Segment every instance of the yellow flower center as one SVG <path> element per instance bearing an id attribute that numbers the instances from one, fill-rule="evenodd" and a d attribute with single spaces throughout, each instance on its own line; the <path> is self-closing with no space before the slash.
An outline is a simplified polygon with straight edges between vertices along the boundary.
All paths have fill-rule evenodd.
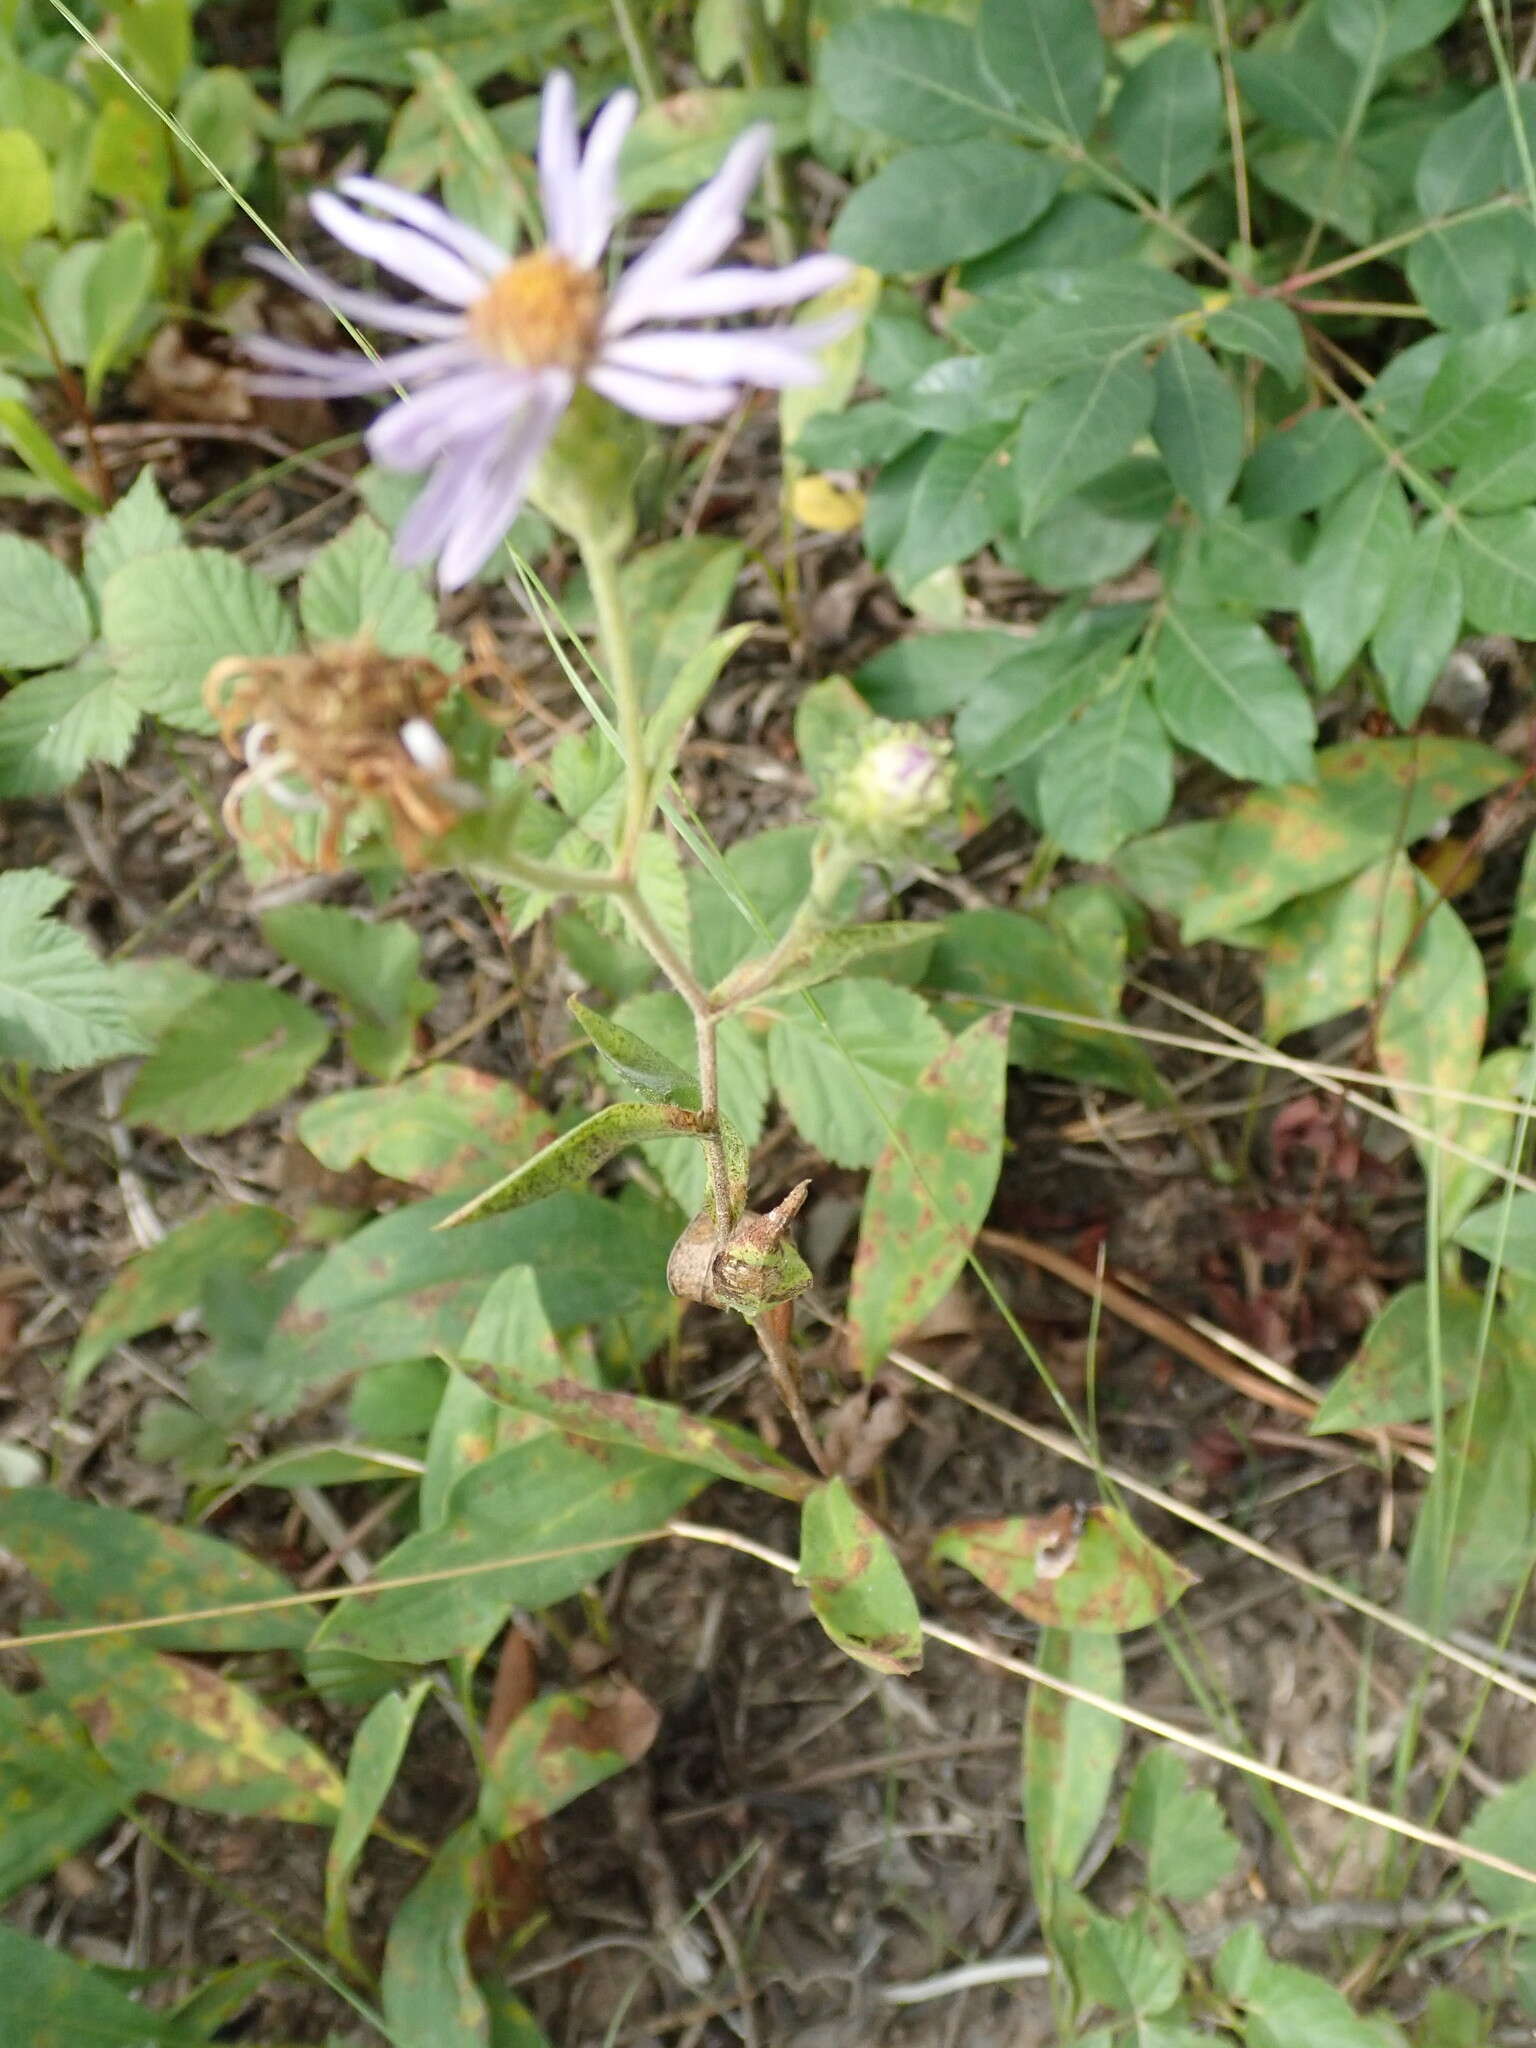
<path id="1" fill-rule="evenodd" d="M 489 355 L 522 369 L 562 368 L 578 373 L 590 363 L 597 349 L 603 304 L 602 281 L 595 272 L 581 269 L 559 251 L 544 249 L 513 261 L 467 311 L 471 337 Z"/>

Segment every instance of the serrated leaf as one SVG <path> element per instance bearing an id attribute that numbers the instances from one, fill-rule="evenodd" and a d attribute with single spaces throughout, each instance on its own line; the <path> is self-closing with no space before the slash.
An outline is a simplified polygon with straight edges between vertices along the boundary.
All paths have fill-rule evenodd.
<path id="1" fill-rule="evenodd" d="M 960 1522 L 941 1530 L 932 1543 L 932 1556 L 955 1562 L 1011 1606 L 1042 1626 L 1118 1634 L 1146 1626 L 1168 1610 L 1194 1581 L 1195 1576 L 1152 1543 L 1119 1508 L 1094 1506 L 1082 1511 L 1063 1507 L 1048 1514 Z"/>
<path id="2" fill-rule="evenodd" d="M 624 1025 L 591 1011 L 573 996 L 567 1002 L 574 1019 L 596 1047 L 606 1066 L 623 1082 L 651 1101 L 670 1101 L 691 1109 L 698 1107 L 699 1095 L 698 1085 L 682 1068 Z"/>
<path id="3" fill-rule="evenodd" d="M 991 1201 L 1001 1163 L 1003 1101 L 1007 1062 L 1008 1019 L 1000 1014 L 984 1017 L 951 1043 L 920 1076 L 906 1103 L 900 1135 L 888 1143 L 876 1161 L 866 1196 L 849 1300 L 850 1353 L 866 1374 L 878 1368 L 890 1346 L 943 1296 L 964 1264 Z"/>
<path id="4" fill-rule="evenodd" d="M 36 670 L 71 661 L 85 649 L 91 638 L 91 616 L 81 587 L 54 554 L 37 542 L 14 535 L 0 534 L 0 670 Z"/>
<path id="5" fill-rule="evenodd" d="M 928 272 L 976 256 L 1023 231 L 1046 211 L 1060 188 L 1063 173 L 1057 166 L 1009 141 L 978 138 L 907 149 L 854 191 L 836 221 L 829 243 L 836 252 L 886 274 Z"/>
<path id="6" fill-rule="evenodd" d="M 46 796 L 67 787 L 92 760 L 121 767 L 130 754 L 141 719 L 140 709 L 127 697 L 114 673 L 105 667 L 83 664 L 28 678 L 10 689 L 0 701 L 0 797 Z"/>
<path id="7" fill-rule="evenodd" d="M 1231 1936 L 1217 1955 L 1214 1974 L 1217 1987 L 1243 2011 L 1243 2039 L 1248 2048 L 1294 2048 L 1303 2040 L 1317 2048 L 1383 2048 L 1381 2035 L 1372 2022 L 1356 2017 L 1342 1993 L 1321 1978 L 1293 1965 L 1275 1962 L 1266 1955 L 1257 1929 L 1250 1926 Z"/>
<path id="8" fill-rule="evenodd" d="M 158 554 L 180 545 L 180 528 L 161 496 L 153 468 L 147 465 L 109 511 L 91 524 L 85 543 L 84 562 L 86 582 L 98 597 L 115 570 L 144 555 Z"/>
<path id="9" fill-rule="evenodd" d="M 1268 363 L 1292 388 L 1304 383 L 1306 371 L 1306 349 L 1302 330 L 1294 312 L 1279 301 L 1235 296 L 1231 303 L 1211 313 L 1205 321 L 1206 338 L 1217 347 Z"/>
<path id="10" fill-rule="evenodd" d="M 1104 861 L 1127 839 L 1160 823 L 1167 813 L 1173 793 L 1173 755 L 1164 727 L 1141 684 L 1121 685 L 1110 698 L 1091 707 L 1053 739 L 1041 758 L 1039 790 L 1042 824 L 1070 857 L 1087 861 Z"/>
<path id="11" fill-rule="evenodd" d="M 584 1686 L 543 1695 L 515 1717 L 488 1760 L 482 1779 L 477 1817 L 482 1834 L 490 1841 L 509 1841 L 640 1759 L 652 1745 L 661 1723 L 657 1711 L 636 1687 L 611 1679 L 598 1679 Z"/>
<path id="12" fill-rule="evenodd" d="M 1316 757 L 1317 781 L 1249 793 L 1219 826 L 1207 867 L 1189 894 L 1182 928 L 1187 942 L 1232 932 L 1266 917 L 1289 899 L 1327 887 L 1416 842 L 1439 821 L 1509 780 L 1510 763 L 1492 750 L 1470 742 L 1427 735 L 1417 740 L 1361 740 L 1320 749 Z"/>
<path id="13" fill-rule="evenodd" d="M 82 1721 L 103 1758 L 126 1781 L 172 1801 L 216 1813 L 317 1822 L 331 1818 L 341 1802 L 341 1781 L 319 1750 L 270 1714 L 250 1691 L 204 1666 L 156 1653 L 131 1636 L 107 1636 L 84 1642 L 41 1646 L 30 1652 L 44 1673 L 47 1690 Z"/>
<path id="14" fill-rule="evenodd" d="M 449 1231 L 583 1185 L 605 1164 L 626 1147 L 651 1139 L 672 1136 L 701 1137 L 704 1125 L 698 1113 L 666 1102 L 612 1103 L 552 1141 L 529 1160 L 445 1217 L 437 1227 Z"/>
<path id="15" fill-rule="evenodd" d="M 1199 292 L 1176 275 L 1128 260 L 1051 275 L 1052 303 L 1013 323 L 994 355 L 994 373 L 1000 389 L 1015 383 L 1024 391 L 1034 392 L 1051 378 L 1104 362 L 1110 356 L 1138 351 L 1173 333 L 1202 310 Z"/>
<path id="16" fill-rule="evenodd" d="M 900 588 L 909 590 L 936 570 L 968 559 L 997 534 L 1010 514 L 1014 490 L 1005 430 L 994 427 L 947 438 L 929 450 L 902 513 L 901 526 L 884 561 L 888 572 Z M 872 556 L 879 553 L 872 535 L 867 535 Z"/>
<path id="17" fill-rule="evenodd" d="M 1105 68 L 1104 45 L 1090 0 L 984 0 L 977 24 L 979 52 L 984 72 L 1016 113 L 1041 135 L 1084 140 L 1094 124 Z"/>
<path id="18" fill-rule="evenodd" d="M 97 958 L 82 935 L 46 915 L 68 891 L 68 883 L 43 869 L 19 869 L 0 875 L 0 1058 L 26 1061 L 48 1070 L 89 1066 L 144 1049 L 145 1039 L 128 1020 L 111 968 Z"/>
<path id="19" fill-rule="evenodd" d="M 1150 1750 L 1138 1763 L 1126 1804 L 1124 1836 L 1146 1856 L 1148 1888 L 1157 1896 L 1187 1902 L 1204 1896 L 1231 1875 L 1241 1857 L 1240 1845 L 1227 1827 L 1215 1794 L 1207 1788 L 1190 1788 L 1185 1761 L 1171 1749 Z"/>
<path id="20" fill-rule="evenodd" d="M 1019 495 L 1021 531 L 1026 534 L 1049 507 L 1115 465 L 1145 431 L 1153 417 L 1154 380 L 1143 364 L 1133 357 L 1118 357 L 1071 375 L 1056 383 L 1026 410 L 1011 450 Z"/>
<path id="21" fill-rule="evenodd" d="M 1183 333 L 1172 334 L 1153 371 L 1156 400 L 1151 429 L 1176 488 L 1205 520 L 1214 517 L 1230 496 L 1243 461 L 1245 435 L 1242 408 L 1231 383 L 1204 349 Z"/>
<path id="22" fill-rule="evenodd" d="M 792 1002 L 777 1015 L 766 1041 L 771 1082 L 803 1138 L 831 1162 L 848 1167 L 871 1167 L 901 1122 L 904 1103 L 924 1071 L 944 1050 L 947 1036 L 918 996 L 893 984 L 850 978 L 821 991 L 815 1010 Z"/>
<path id="23" fill-rule="evenodd" d="M 341 998 L 356 1015 L 384 1025 L 426 1013 L 435 999 L 436 990 L 417 976 L 421 957 L 421 936 L 404 921 L 369 922 L 356 914 L 330 905 L 290 904 L 263 913 L 260 922 L 267 943 L 319 987 Z"/>
<path id="24" fill-rule="evenodd" d="M 128 561 L 109 576 L 101 592 L 103 633 L 125 689 L 142 708 L 191 731 L 211 732 L 214 725 L 202 702 L 202 684 L 213 663 L 236 654 L 263 656 L 293 652 L 299 641 L 292 618 L 272 584 L 222 550 L 176 548 Z"/>
<path id="25" fill-rule="evenodd" d="M 1369 638 L 1380 618 L 1413 536 L 1405 492 L 1393 471 L 1385 465 L 1358 481 L 1320 523 L 1317 538 L 1309 560 L 1301 610 L 1319 677 L 1325 685 L 1337 681 Z"/>
<path id="26" fill-rule="evenodd" d="M 837 25 L 822 44 L 817 70 L 819 85 L 836 113 L 861 126 L 875 129 L 910 143 L 937 143 L 961 140 L 992 129 L 1001 110 L 997 95 L 980 70 L 973 33 L 959 22 L 889 7 Z"/>
<path id="27" fill-rule="evenodd" d="M 399 656 L 425 655 L 447 670 L 457 666 L 458 644 L 437 631 L 437 606 L 419 576 L 395 561 L 387 533 L 370 515 L 360 515 L 313 556 L 299 583 L 298 608 L 304 631 L 313 643 L 350 642 L 364 635 L 383 653 Z"/>
<path id="28" fill-rule="evenodd" d="M 1264 929 L 1265 1036 L 1274 1041 L 1373 1002 L 1397 966 L 1415 923 L 1417 902 L 1413 871 L 1405 857 L 1396 856 L 1328 889 L 1295 898 L 1269 918 Z"/>
<path id="29" fill-rule="evenodd" d="M 1304 687 L 1274 643 L 1257 623 L 1222 612 L 1174 603 L 1167 608 L 1155 648 L 1152 688 L 1154 701 L 1169 731 L 1184 747 L 1207 758 L 1234 777 L 1266 783 L 1305 782 L 1312 778 L 1315 719 Z"/>
<path id="30" fill-rule="evenodd" d="M 890 1542 L 877 1523 L 860 1508 L 843 1480 L 837 1477 L 815 1488 L 803 1503 L 798 1582 L 807 1589 L 814 1614 L 831 1640 L 858 1662 L 883 1674 L 911 1674 L 921 1666 L 923 1650 L 922 1629 L 917 1603 Z"/>
<path id="31" fill-rule="evenodd" d="M 1024 1727 L 1022 1762 L 1022 1797 L 1025 1836 L 1035 1897 L 1048 1924 L 1057 1891 L 1071 1886 L 1106 1809 L 1124 1739 L 1124 1723 L 1111 1714 L 1037 1685 L 1030 1688 Z M 1123 1653 L 1115 1636 L 1047 1629 L 1042 1632 L 1033 1657 L 1043 1671 L 1115 1702 L 1124 1697 Z"/>
<path id="32" fill-rule="evenodd" d="M 341 1091 L 305 1105 L 298 1119 L 298 1135 L 324 1166 L 342 1172 L 364 1159 L 380 1174 L 440 1193 L 496 1177 L 507 1157 L 527 1153 L 549 1135 L 553 1127 L 544 1111 L 511 1082 L 468 1067 L 437 1063 L 387 1086 Z"/>
<path id="33" fill-rule="evenodd" d="M 1423 710 L 1460 634 L 1463 615 L 1463 584 L 1455 533 L 1449 521 L 1431 518 L 1419 527 L 1398 559 L 1371 642 L 1371 655 L 1383 679 L 1386 707 L 1399 727 L 1411 726 Z"/>
<path id="34" fill-rule="evenodd" d="M 244 1650 L 303 1647 L 314 1627 L 316 1612 L 295 1605 L 242 1617 L 238 1609 L 252 1602 L 291 1599 L 295 1589 L 285 1578 L 229 1544 L 131 1512 L 69 1497 L 41 1488 L 0 1489 L 0 1544 L 40 1580 L 59 1609 L 72 1620 L 98 1622 L 139 1619 L 149 1613 L 169 1624 L 142 1639 L 157 1649 Z M 227 1616 L 175 1623 L 176 1613 L 226 1606 L 233 1610 Z"/>
<path id="35" fill-rule="evenodd" d="M 128 1261 L 93 1305 L 76 1342 L 67 1370 L 66 1387 L 73 1396 L 97 1364 L 119 1345 L 170 1320 L 198 1304 L 206 1281 L 220 1273 L 264 1266 L 290 1238 L 293 1226 L 279 1211 L 256 1203 L 216 1207 L 169 1232 L 162 1241 Z"/>
<path id="36" fill-rule="evenodd" d="M 1220 153 L 1224 133 L 1221 77 L 1214 54 L 1190 41 L 1176 40 L 1151 51 L 1130 72 L 1115 98 L 1110 117 L 1110 133 L 1121 162 L 1130 177 L 1166 210 L 1212 168 Z"/>
<path id="37" fill-rule="evenodd" d="M 511 1607 L 545 1608 L 601 1578 L 640 1538 L 661 1528 L 709 1479 L 700 1469 L 618 1446 L 575 1445 L 551 1430 L 495 1453 L 463 1475 L 451 1494 L 444 1528 L 409 1538 L 378 1565 L 369 1601 L 338 1608 L 320 1630 L 316 1644 L 386 1660 L 425 1663 L 480 1643 Z M 392 1587 L 389 1581 L 437 1571 L 450 1575 L 436 1583 Z"/>
<path id="38" fill-rule="evenodd" d="M 299 1085 L 326 1048 L 331 1033 L 323 1021 L 295 997 L 257 982 L 226 982 L 198 1000 L 171 1025 L 139 1072 L 123 1105 L 123 1116 L 173 1135 L 225 1132 L 276 1106 Z"/>
<path id="39" fill-rule="evenodd" d="M 347 1885 L 393 1782 L 419 1710 L 431 1686 L 425 1678 L 400 1693 L 391 1693 L 375 1703 L 356 1730 L 347 1764 L 341 1806 L 327 1854 L 325 1880 L 325 1921 L 327 1946 L 332 1955 L 351 1967 L 358 1963 L 349 1928 Z"/>

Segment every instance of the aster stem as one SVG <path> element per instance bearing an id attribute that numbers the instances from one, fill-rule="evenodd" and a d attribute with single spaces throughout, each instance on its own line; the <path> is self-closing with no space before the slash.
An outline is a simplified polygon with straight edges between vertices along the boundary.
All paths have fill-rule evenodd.
<path id="1" fill-rule="evenodd" d="M 651 106 L 665 96 L 665 83 L 643 23 L 635 0 L 611 0 L 613 16 L 642 100 Z"/>
<path id="2" fill-rule="evenodd" d="M 631 875 L 639 843 L 650 820 L 651 804 L 640 683 L 634 664 L 632 641 L 622 596 L 618 550 L 577 533 L 576 538 L 587 572 L 602 644 L 604 672 L 615 707 L 626 788 L 624 816 L 616 851 L 616 872 L 625 878 Z"/>
<path id="3" fill-rule="evenodd" d="M 735 17 L 742 50 L 742 72 L 748 89 L 759 92 L 783 85 L 783 70 L 767 23 L 762 0 L 735 0 Z M 783 159 L 777 152 L 770 157 L 764 169 L 763 191 L 766 203 L 766 222 L 775 262 L 785 266 L 796 258 L 799 240 L 793 188 Z"/>

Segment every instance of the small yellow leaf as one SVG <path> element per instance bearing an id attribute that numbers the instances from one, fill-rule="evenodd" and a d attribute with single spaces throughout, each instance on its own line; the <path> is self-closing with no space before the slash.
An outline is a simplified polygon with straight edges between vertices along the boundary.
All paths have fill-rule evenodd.
<path id="1" fill-rule="evenodd" d="M 845 488 L 825 475 L 813 474 L 797 480 L 792 486 L 790 500 L 792 514 L 800 524 L 820 532 L 840 533 L 853 529 L 862 522 L 866 507 L 866 494 L 855 488 Z"/>

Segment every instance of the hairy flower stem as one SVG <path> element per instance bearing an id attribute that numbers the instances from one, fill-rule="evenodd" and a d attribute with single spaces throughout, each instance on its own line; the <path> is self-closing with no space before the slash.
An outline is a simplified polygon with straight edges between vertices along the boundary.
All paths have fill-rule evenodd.
<path id="1" fill-rule="evenodd" d="M 616 871 L 623 878 L 631 876 L 638 848 L 652 814 L 650 779 L 647 769 L 641 683 L 635 669 L 630 624 L 624 609 L 617 548 L 578 532 L 576 538 L 588 576 L 602 645 L 605 675 L 614 702 L 626 784 L 624 815 L 616 851 Z"/>
<path id="2" fill-rule="evenodd" d="M 612 14 L 638 89 L 645 103 L 651 106 L 665 96 L 666 86 L 635 0 L 611 0 Z"/>

